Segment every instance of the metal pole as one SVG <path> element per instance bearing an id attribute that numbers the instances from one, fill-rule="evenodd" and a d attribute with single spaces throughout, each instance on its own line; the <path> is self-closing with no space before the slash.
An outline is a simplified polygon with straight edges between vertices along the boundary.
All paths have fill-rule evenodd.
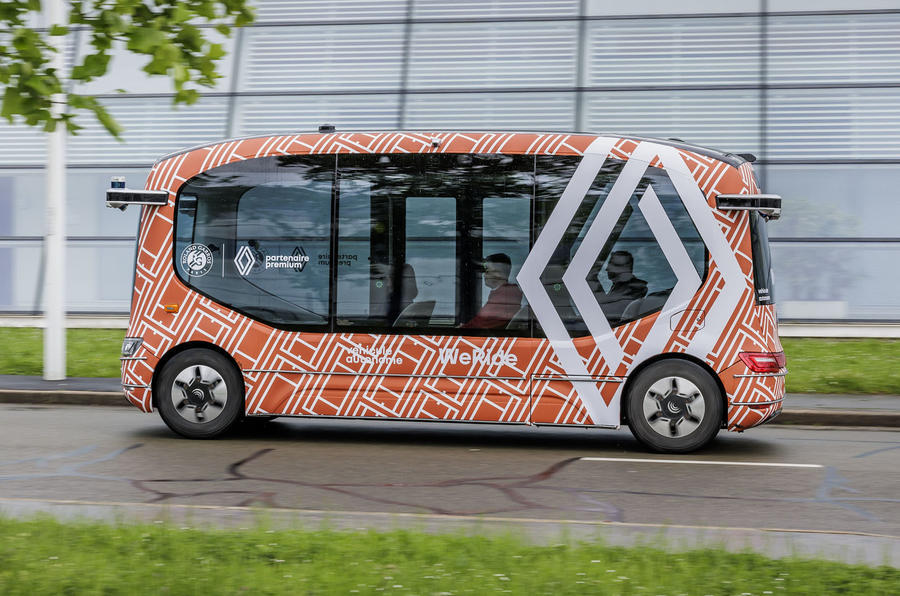
<path id="1" fill-rule="evenodd" d="M 54 132 L 48 134 L 46 177 L 46 221 L 45 242 L 46 270 L 44 285 L 44 357 L 43 378 L 47 380 L 57 380 L 66 378 L 65 277 L 65 221 L 66 130 L 64 125 L 59 125 Z M 65 41 L 63 36 L 49 37 L 50 43 L 57 49 L 52 59 L 52 64 L 62 81 L 64 77 L 65 64 L 64 57 Z M 63 0 L 48 0 L 47 5 L 48 25 L 66 25 L 66 12 Z M 66 98 L 64 92 L 52 96 L 52 115 L 57 116 L 65 112 Z"/>

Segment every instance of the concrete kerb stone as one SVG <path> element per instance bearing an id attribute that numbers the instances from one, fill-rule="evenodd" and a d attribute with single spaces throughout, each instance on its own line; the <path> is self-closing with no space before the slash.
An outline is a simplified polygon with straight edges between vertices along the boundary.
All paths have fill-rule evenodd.
<path id="1" fill-rule="evenodd" d="M 900 411 L 876 410 L 798 409 L 787 408 L 770 424 L 852 427 L 869 427 L 900 428 Z M 132 407 L 122 392 L 96 391 L 83 391 L 0 389 L 0 404 L 54 405 L 106 406 L 121 407 Z"/>
<path id="2" fill-rule="evenodd" d="M 785 409 L 772 423 L 777 424 L 809 425 L 818 426 L 874 427 L 900 428 L 900 412 L 884 411 L 828 410 Z"/>
<path id="3" fill-rule="evenodd" d="M 0 403 L 10 404 L 55 405 L 125 406 L 132 407 L 122 392 L 90 391 L 63 391 L 57 390 L 51 391 L 11 389 L 0 389 Z"/>

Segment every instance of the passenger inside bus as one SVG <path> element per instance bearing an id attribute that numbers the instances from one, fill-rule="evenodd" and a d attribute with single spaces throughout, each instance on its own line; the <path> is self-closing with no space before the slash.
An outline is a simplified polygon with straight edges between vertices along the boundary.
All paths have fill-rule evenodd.
<path id="1" fill-rule="evenodd" d="M 487 301 L 473 318 L 460 326 L 461 328 L 482 329 L 503 328 L 509 323 L 521 308 L 523 295 L 519 287 L 509 281 L 512 266 L 510 257 L 504 253 L 496 253 L 484 258 L 483 278 L 485 285 L 489 287 L 491 291 Z"/>
<path id="2" fill-rule="evenodd" d="M 400 292 L 394 295 L 393 300 L 399 300 L 399 313 L 393 323 L 394 327 L 416 327 L 427 326 L 436 304 L 436 300 L 426 300 L 414 301 L 419 292 L 414 268 L 408 263 L 404 263 L 401 273 Z"/>
<path id="3" fill-rule="evenodd" d="M 608 320 L 614 323 L 620 320 L 626 308 L 632 301 L 643 298 L 647 294 L 648 288 L 647 282 L 634 276 L 633 271 L 634 258 L 630 252 L 623 250 L 619 250 L 612 253 L 606 267 L 607 275 L 612 284 L 608 291 L 604 290 L 601 283 L 597 283 L 594 291 L 596 298 Z"/>

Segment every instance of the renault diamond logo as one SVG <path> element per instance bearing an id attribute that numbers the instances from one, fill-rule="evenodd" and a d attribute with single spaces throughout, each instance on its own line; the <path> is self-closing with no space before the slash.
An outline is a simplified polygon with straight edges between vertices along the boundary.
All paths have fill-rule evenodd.
<path id="1" fill-rule="evenodd" d="M 248 245 L 242 245 L 238 251 L 234 259 L 234 262 L 239 274 L 242 276 L 247 276 L 257 263 L 255 254 L 252 248 Z"/>
<path id="2" fill-rule="evenodd" d="M 658 158 L 705 244 L 724 282 L 715 302 L 708 307 L 706 320 L 717 319 L 694 335 L 685 351 L 702 359 L 706 357 L 734 311 L 744 284 L 743 274 L 726 238 L 706 204 L 706 199 L 684 160 L 675 148 L 643 141 L 638 144 L 615 181 L 562 277 L 562 281 L 588 328 L 610 374 L 616 374 L 625 357 L 625 352 L 593 294 L 587 280 L 592 267 L 648 167 Z M 610 402 L 606 402 L 595 382 L 579 380 L 591 378 L 586 362 L 574 344 L 562 319 L 541 280 L 541 275 L 550 262 L 616 140 L 600 136 L 588 148 L 517 276 L 517 280 L 552 346 L 558 360 L 594 424 L 618 426 L 621 384 Z M 638 202 L 638 207 L 677 279 L 676 284 L 631 363 L 639 363 L 653 351 L 661 351 L 671 335 L 669 317 L 681 317 L 675 311 L 696 293 L 702 281 L 652 186 L 648 186 Z"/>

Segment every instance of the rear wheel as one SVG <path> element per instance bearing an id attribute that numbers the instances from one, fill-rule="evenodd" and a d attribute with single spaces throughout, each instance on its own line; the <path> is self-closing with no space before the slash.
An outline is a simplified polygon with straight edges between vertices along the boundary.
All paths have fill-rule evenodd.
<path id="1" fill-rule="evenodd" d="M 693 363 L 681 360 L 668 360 L 655 363 L 643 370 L 630 388 L 627 397 L 626 412 L 630 430 L 637 439 L 653 450 L 662 452 L 681 453 L 693 451 L 709 443 L 718 434 L 723 416 L 723 403 L 721 393 L 713 378 L 701 367 Z"/>
<path id="2" fill-rule="evenodd" d="M 221 354 L 208 349 L 194 348 L 175 355 L 165 366 L 155 387 L 157 407 L 164 422 L 175 432 L 185 437 L 198 439 L 215 437 L 227 431 L 239 417 L 243 407 L 243 384 L 239 373 L 232 363 Z"/>

